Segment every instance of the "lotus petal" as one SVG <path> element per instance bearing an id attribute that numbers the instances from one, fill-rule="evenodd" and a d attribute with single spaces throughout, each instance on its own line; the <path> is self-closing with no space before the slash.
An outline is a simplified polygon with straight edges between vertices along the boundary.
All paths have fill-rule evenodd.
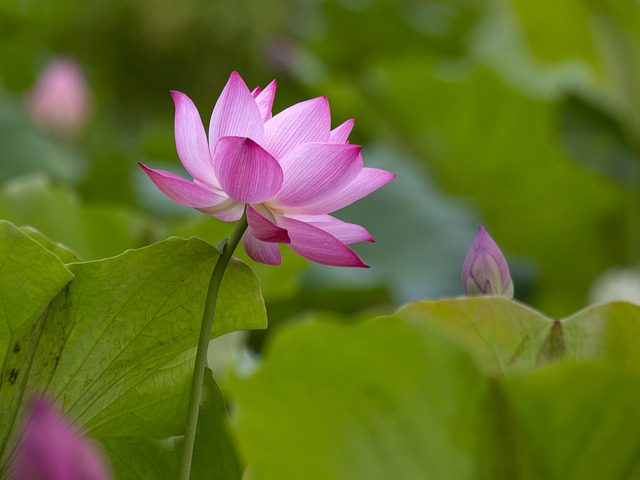
<path id="1" fill-rule="evenodd" d="M 216 103 L 212 115 L 209 128 L 209 144 L 212 154 L 215 158 L 215 149 L 219 139 L 223 137 L 234 136 L 250 138 L 261 145 L 264 140 L 264 129 L 262 117 L 256 102 L 248 88 L 238 73 L 233 72 Z"/>
<path id="2" fill-rule="evenodd" d="M 250 139 L 239 137 L 222 137 L 217 144 L 214 160 L 214 170 L 224 192 L 232 198 L 242 203 L 260 203 L 273 197 L 279 190 L 283 181 L 283 172 L 278 161 L 259 145 Z"/>
<path id="3" fill-rule="evenodd" d="M 280 164 L 284 172 L 284 181 L 280 190 L 274 199 L 269 204 L 282 209 L 291 209 L 293 213 L 299 213 L 296 209 L 317 203 L 339 192 L 355 179 L 362 168 L 362 158 L 360 154 L 361 147 L 356 145 L 307 143 L 299 146 L 291 151 L 281 159 Z"/>
<path id="4" fill-rule="evenodd" d="M 265 134 L 265 141 L 264 146 L 274 157 L 279 159 L 291 149 L 303 143 L 316 142 L 328 142 L 330 133 L 330 111 L 328 101 L 325 96 L 313 99 L 296 104 L 279 113 L 264 124 Z"/>
<path id="5" fill-rule="evenodd" d="M 329 233 L 317 227 L 285 216 L 280 219 L 281 225 L 287 229 L 291 241 L 290 245 L 293 250 L 300 255 L 310 260 L 318 263 L 327 265 L 357 267 L 368 268 L 357 255 L 356 253 Z"/>
<path id="6" fill-rule="evenodd" d="M 214 173 L 212 160 L 204 128 L 198 110 L 188 96 L 178 91 L 170 91 L 175 104 L 175 121 L 174 130 L 177 153 L 183 165 L 193 178 L 212 186 L 220 188 Z"/>
<path id="7" fill-rule="evenodd" d="M 242 240 L 243 246 L 248 256 L 255 261 L 266 264 L 273 265 L 280 265 L 282 262 L 281 254 L 277 243 L 265 242 L 259 240 L 248 231 L 243 234 Z"/>

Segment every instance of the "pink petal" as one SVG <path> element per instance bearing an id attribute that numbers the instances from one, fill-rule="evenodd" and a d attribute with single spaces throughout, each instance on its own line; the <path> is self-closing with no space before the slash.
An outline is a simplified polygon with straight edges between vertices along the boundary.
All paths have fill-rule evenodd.
<path id="1" fill-rule="evenodd" d="M 291 209 L 293 213 L 301 213 L 295 209 L 317 203 L 340 191 L 354 179 L 362 169 L 362 158 L 360 154 L 361 147 L 356 145 L 320 143 L 306 143 L 295 148 L 281 159 L 280 164 L 284 173 L 284 181 L 280 190 L 274 200 L 269 203 L 277 208 Z"/>
<path id="2" fill-rule="evenodd" d="M 283 172 L 277 160 L 251 139 L 239 137 L 223 137 L 218 142 L 214 159 L 214 170 L 224 192 L 232 198 L 242 203 L 260 203 L 271 198 L 279 191 L 283 181 Z"/>
<path id="3" fill-rule="evenodd" d="M 255 89 L 259 92 L 254 93 L 254 97 L 260 111 L 262 118 L 264 122 L 272 118 L 272 108 L 275 96 L 277 84 L 274 79 L 264 90 Z"/>
<path id="4" fill-rule="evenodd" d="M 250 206 L 247 206 L 247 218 L 250 231 L 257 239 L 265 242 L 290 243 L 287 231 L 277 226 Z"/>
<path id="5" fill-rule="evenodd" d="M 150 169 L 143 164 L 139 163 L 152 181 L 164 194 L 176 202 L 189 207 L 200 209 L 214 207 L 221 204 L 229 199 L 225 196 L 216 193 L 201 186 L 172 173 L 166 171 Z"/>
<path id="6" fill-rule="evenodd" d="M 174 129 L 177 153 L 183 165 L 193 178 L 215 187 L 219 186 L 214 174 L 212 160 L 204 128 L 199 114 L 196 107 L 188 96 L 178 91 L 170 91 L 176 107 Z"/>
<path id="7" fill-rule="evenodd" d="M 287 218 L 292 218 L 321 229 L 330 234 L 346 245 L 361 242 L 374 242 L 373 238 L 366 229 L 359 225 L 348 223 L 328 215 L 291 215 L 287 214 Z"/>
<path id="8" fill-rule="evenodd" d="M 327 97 L 318 97 L 292 106 L 276 115 L 264 124 L 265 134 L 265 149 L 271 153 L 274 157 L 279 159 L 292 148 L 303 143 L 314 142 L 328 142 L 330 133 L 330 111 Z"/>
<path id="9" fill-rule="evenodd" d="M 391 181 L 396 175 L 387 171 L 373 168 L 363 168 L 354 180 L 340 191 L 314 204 L 298 209 L 297 213 L 313 215 L 331 213 L 345 207 L 358 200 L 366 196 Z"/>
<path id="10" fill-rule="evenodd" d="M 317 263 L 336 266 L 344 266 L 368 268 L 356 254 L 348 247 L 333 236 L 321 229 L 309 224 L 291 218 L 283 217 L 279 219 L 282 226 L 287 229 L 291 241 L 290 246 L 295 252 L 304 257 Z"/>
<path id="11" fill-rule="evenodd" d="M 350 119 L 340 125 L 330 132 L 329 143 L 347 143 L 350 134 L 354 125 L 354 120 Z"/>
<path id="12" fill-rule="evenodd" d="M 250 91 L 238 73 L 233 72 L 216 103 L 212 115 L 209 128 L 209 143 L 211 154 L 215 156 L 215 147 L 221 137 L 234 136 L 250 138 L 258 143 L 262 144 L 264 140 L 264 130 L 262 118 L 260 111 Z"/>
<path id="13" fill-rule="evenodd" d="M 282 262 L 281 254 L 278 245 L 275 243 L 264 242 L 255 238 L 248 230 L 243 234 L 242 241 L 246 254 L 255 261 L 266 264 L 273 265 L 280 265 Z"/>

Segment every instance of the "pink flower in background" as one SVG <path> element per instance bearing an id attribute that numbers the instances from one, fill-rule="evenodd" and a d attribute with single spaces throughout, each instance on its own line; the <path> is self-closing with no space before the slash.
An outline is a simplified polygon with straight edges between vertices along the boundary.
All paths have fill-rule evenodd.
<path id="1" fill-rule="evenodd" d="M 30 416 L 17 449 L 14 466 L 11 476 L 11 480 L 107 480 L 113 478 L 102 455 L 95 445 L 75 431 L 61 416 L 49 401 L 40 397 L 32 400 Z"/>
<path id="2" fill-rule="evenodd" d="M 506 259 L 497 245 L 480 224 L 478 233 L 464 261 L 462 269 L 462 281 L 464 290 L 467 295 L 495 295 L 513 298 L 514 288 Z"/>
<path id="3" fill-rule="evenodd" d="M 86 122 L 90 113 L 90 93 L 83 73 L 79 65 L 73 60 L 66 58 L 56 58 L 50 62 L 41 74 L 28 99 L 28 109 L 35 122 L 43 129 L 59 135 L 70 135 L 79 130 Z"/>
<path id="4" fill-rule="evenodd" d="M 275 80 L 263 90 L 258 88 L 251 92 L 238 73 L 233 72 L 216 104 L 210 121 L 208 140 L 197 109 L 187 96 L 179 92 L 171 92 L 176 106 L 175 125 L 175 139 L 179 158 L 194 180 L 190 181 L 169 172 L 142 167 L 158 188 L 174 201 L 226 221 L 238 221 L 246 207 L 249 226 L 242 239 L 247 254 L 256 261 L 268 264 L 281 264 L 281 256 L 277 243 L 289 244 L 295 252 L 317 263 L 339 266 L 367 267 L 347 245 L 374 239 L 363 227 L 338 220 L 329 214 L 346 206 L 376 190 L 396 176 L 384 170 L 363 167 L 361 147 L 347 143 L 354 122 L 350 120 L 332 130 L 329 105 L 325 96 L 296 104 L 274 116 L 271 112 L 276 88 Z"/>

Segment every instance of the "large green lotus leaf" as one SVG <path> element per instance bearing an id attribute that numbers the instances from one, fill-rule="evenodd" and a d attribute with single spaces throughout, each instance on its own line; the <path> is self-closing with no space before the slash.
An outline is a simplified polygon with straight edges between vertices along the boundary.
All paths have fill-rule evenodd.
<path id="1" fill-rule="evenodd" d="M 622 215 L 625 196 L 623 187 L 584 169 L 565 153 L 557 133 L 557 105 L 552 101 L 529 97 L 508 86 L 494 74 L 484 69 L 455 70 L 428 60 L 408 57 L 378 62 L 369 74 L 371 86 L 368 91 L 381 116 L 398 128 L 407 147 L 419 153 L 435 172 L 448 191 L 475 199 L 486 214 L 486 225 L 505 253 L 534 257 L 540 274 L 530 303 L 554 316 L 568 315 L 584 305 L 587 290 L 593 278 L 608 266 L 618 261 L 622 242 Z"/>
<path id="2" fill-rule="evenodd" d="M 540 354 L 552 329 L 553 320 L 520 303 L 502 297 L 461 297 L 434 301 L 421 301 L 408 304 L 400 309 L 397 315 L 423 322 L 432 322 L 446 328 L 462 341 L 486 371 L 491 373 L 524 372 L 533 371 L 541 360 Z"/>
<path id="3" fill-rule="evenodd" d="M 49 304 L 36 324 L 41 330 L 39 342 L 23 368 L 30 372 L 19 388 L 2 394 L 18 401 L 31 393 L 46 389 L 67 416 L 94 437 L 109 439 L 139 437 L 162 438 L 183 434 L 189 384 L 207 285 L 218 254 L 216 249 L 199 239 L 182 240 L 173 238 L 138 250 L 131 250 L 111 259 L 68 265 L 75 278 Z M 256 278 L 245 264 L 232 260 L 223 280 L 212 337 L 238 329 L 264 328 L 266 324 L 264 306 Z M 9 423 L 12 444 L 16 435 L 16 424 Z M 3 465 L 11 451 L 8 447 L 2 454 Z M 40 271 L 38 266 L 31 274 L 36 278 Z"/>
<path id="4" fill-rule="evenodd" d="M 508 477 L 526 480 L 602 480 L 631 480 L 640 478 L 640 411 L 638 407 L 640 400 L 640 380 L 635 376 L 614 370 L 608 365 L 589 363 L 570 363 L 553 366 L 526 377 L 506 380 L 504 388 L 508 414 L 511 418 L 511 434 L 513 453 L 518 460 L 520 475 Z"/>
<path id="5" fill-rule="evenodd" d="M 562 321 L 561 325 L 565 354 L 567 359 L 577 361 L 605 360 L 615 365 L 640 375 L 640 306 L 628 303 L 618 302 L 608 304 L 592 306 Z"/>
<path id="6" fill-rule="evenodd" d="M 47 305 L 73 277 L 72 273 L 63 265 L 57 257 L 13 225 L 4 221 L 0 221 L 0 356 L 3 360 L 0 381 L 0 452 L 4 451 L 12 425 L 21 402 L 21 393 L 28 378 L 29 370 L 29 362 L 38 346 L 42 332 L 40 319 Z"/>
<path id="7" fill-rule="evenodd" d="M 477 347 L 463 337 L 452 340 L 451 329 L 444 336 L 442 327 L 418 318 L 411 305 L 398 315 L 349 326 L 332 323 L 313 323 L 284 329 L 274 338 L 262 366 L 251 377 L 233 380 L 230 389 L 236 400 L 236 431 L 239 444 L 255 480 L 283 478 L 361 479 L 394 478 L 410 479 L 515 478 L 525 480 L 606 479 L 623 480 L 640 478 L 640 462 L 637 453 L 640 448 L 640 414 L 636 408 L 640 398 L 640 381 L 637 377 L 609 363 L 579 362 L 560 363 L 523 374 L 485 377 L 470 356 L 477 356 Z M 553 321 L 550 339 L 561 322 Z M 614 315 L 624 316 L 623 304 Z M 554 350 L 545 343 L 541 350 Z"/>
<path id="8" fill-rule="evenodd" d="M 395 317 L 381 318 L 355 325 L 313 322 L 281 330 L 275 337 L 259 370 L 248 378 L 235 378 L 229 387 L 235 400 L 235 423 L 239 447 L 251 469 L 251 478 L 258 480 L 291 478 L 368 480 L 443 478 L 509 478 L 503 470 L 501 438 L 497 428 L 495 404 L 491 399 L 493 385 L 482 374 L 472 359 L 457 343 L 442 335 L 426 322 L 410 321 Z"/>
<path id="9" fill-rule="evenodd" d="M 64 187 L 52 185 L 47 179 L 41 176 L 33 176 L 19 178 L 7 183 L 0 192 L 0 217 L 19 225 L 32 225 L 48 237 L 69 247 L 78 253 L 81 258 L 88 260 L 103 258 L 116 255 L 127 249 L 141 246 L 148 242 L 151 235 L 149 221 L 139 214 L 121 206 L 109 205 L 83 205 L 75 192 Z"/>
<path id="10" fill-rule="evenodd" d="M 229 432 L 228 417 L 225 401 L 212 376 L 211 370 L 206 370 L 203 388 L 203 398 L 201 403 L 196 440 L 192 464 L 191 477 L 195 479 L 226 480 L 238 480 L 242 471 Z M 173 480 L 177 478 L 181 459 L 182 438 L 159 440 L 146 437 L 131 437 L 102 440 L 109 450 L 113 468 L 117 479 L 142 480 L 146 479 L 163 480 Z"/>

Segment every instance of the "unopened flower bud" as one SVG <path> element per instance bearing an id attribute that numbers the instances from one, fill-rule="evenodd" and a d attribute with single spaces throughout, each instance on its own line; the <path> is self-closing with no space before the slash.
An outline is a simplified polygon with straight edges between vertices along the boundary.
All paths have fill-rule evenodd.
<path id="1" fill-rule="evenodd" d="M 33 119 L 41 128 L 54 134 L 64 136 L 73 134 L 84 125 L 90 115 L 90 93 L 83 73 L 79 65 L 75 61 L 65 58 L 56 58 L 50 62 L 40 75 L 36 84 L 30 93 L 28 100 L 28 110 Z"/>
<path id="2" fill-rule="evenodd" d="M 78 433 L 65 421 L 48 400 L 39 397 L 32 400 L 30 416 L 17 450 L 14 467 L 10 479 L 15 480 L 83 480 L 87 479 L 98 480 L 108 480 L 113 477 L 99 449 L 89 440 Z"/>
<path id="3" fill-rule="evenodd" d="M 513 298 L 514 289 L 506 259 L 497 245 L 480 224 L 475 241 L 466 256 L 462 269 L 462 282 L 464 290 L 467 295 L 495 295 Z"/>

